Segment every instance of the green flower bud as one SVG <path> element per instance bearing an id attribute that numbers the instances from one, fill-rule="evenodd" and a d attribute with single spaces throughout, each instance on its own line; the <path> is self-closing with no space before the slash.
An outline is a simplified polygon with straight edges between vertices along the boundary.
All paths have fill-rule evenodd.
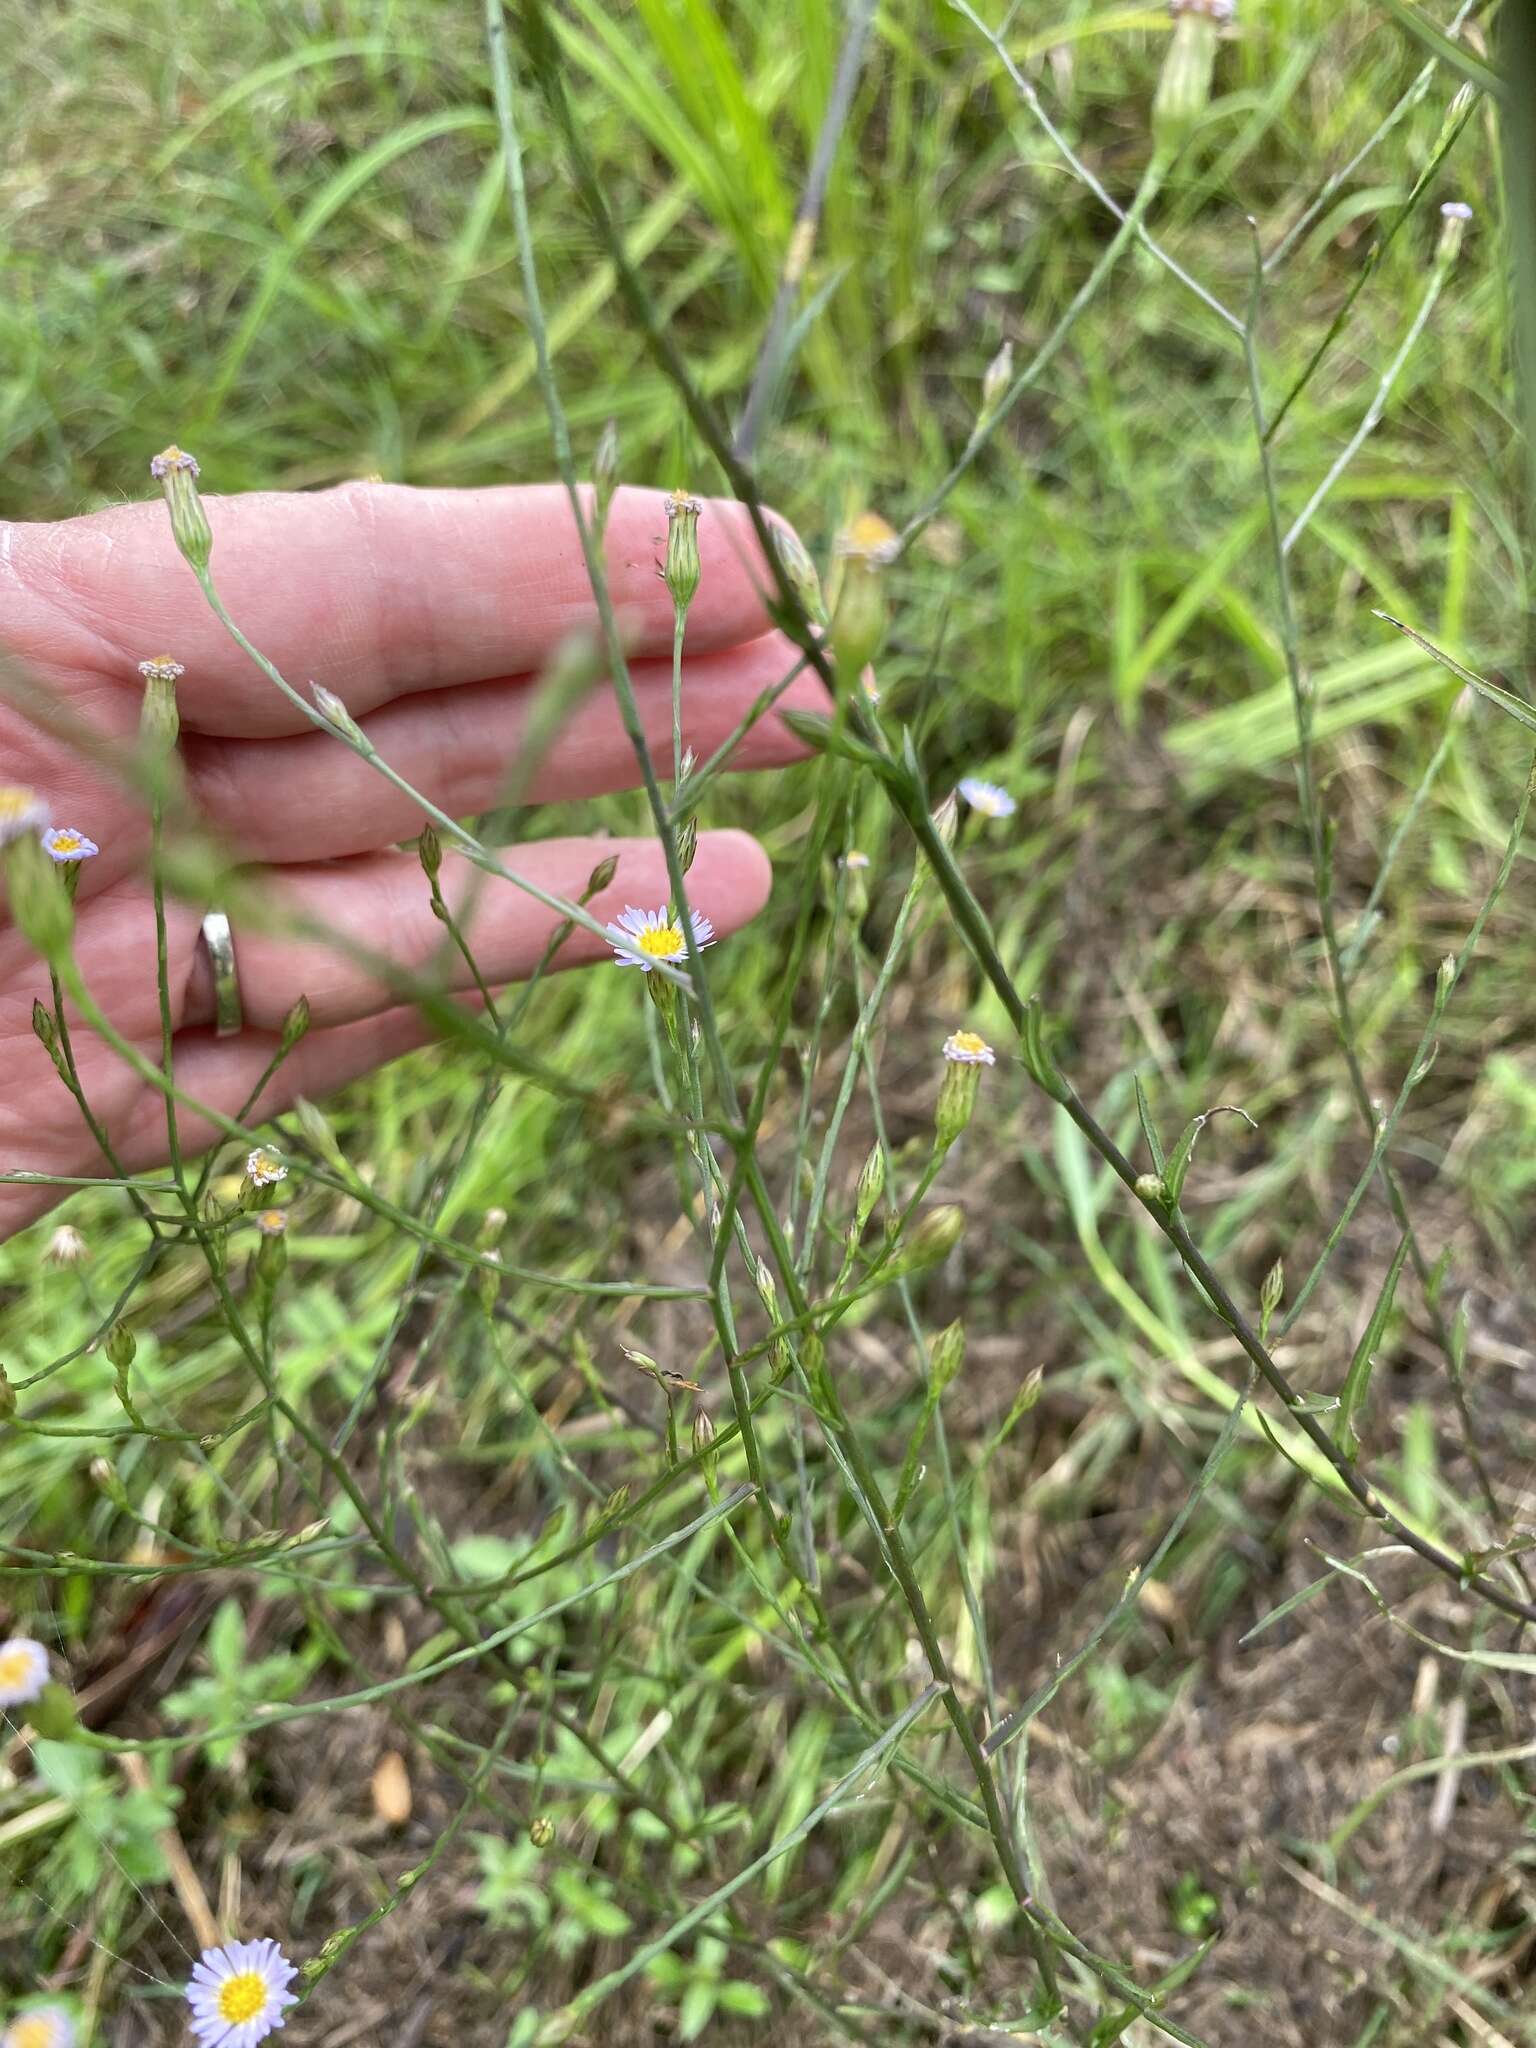
<path id="1" fill-rule="evenodd" d="M 930 1353 L 930 1376 L 934 1389 L 941 1392 L 956 1378 L 964 1363 L 965 1351 L 965 1336 L 963 1324 L 957 1320 L 947 1327 L 935 1340 Z"/>
<path id="2" fill-rule="evenodd" d="M 534 1846 L 540 1849 L 546 1848 L 554 1842 L 556 1833 L 553 1821 L 546 1815 L 539 1815 L 534 1818 L 529 1826 L 529 1837 Z"/>
<path id="3" fill-rule="evenodd" d="M 886 1162 L 884 1148 L 877 1142 L 871 1149 L 861 1170 L 855 1192 L 854 1218 L 857 1231 L 861 1234 L 884 1190 L 886 1175 Z"/>
<path id="4" fill-rule="evenodd" d="M 341 735 L 355 744 L 371 752 L 372 748 L 361 728 L 338 695 L 311 679 L 310 687 L 317 709 L 330 725 Z"/>
<path id="5" fill-rule="evenodd" d="M 773 523 L 769 528 L 774 549 L 789 585 L 811 624 L 824 628 L 828 621 L 820 580 L 813 561 L 794 530 Z"/>
<path id="6" fill-rule="evenodd" d="M 185 672 L 184 665 L 169 656 L 157 656 L 138 663 L 138 669 L 145 686 L 141 708 L 139 729 L 141 745 L 152 759 L 158 760 L 169 756 L 175 750 L 181 725 L 175 686 Z"/>
<path id="7" fill-rule="evenodd" d="M 697 535 L 698 521 L 703 509 L 702 503 L 678 489 L 666 500 L 668 527 L 667 547 L 663 577 L 678 613 L 686 613 L 700 582 L 701 566 Z"/>
<path id="8" fill-rule="evenodd" d="M 1002 402 L 1012 380 L 1013 368 L 1013 344 L 1006 340 L 989 364 L 983 379 L 982 398 L 976 424 L 978 432 L 990 424 Z"/>
<path id="9" fill-rule="evenodd" d="M 118 1372 L 124 1371 L 134 1360 L 137 1350 L 136 1340 L 131 1330 L 123 1321 L 119 1320 L 112 1324 L 105 1339 L 104 1348 L 107 1359 Z"/>
<path id="10" fill-rule="evenodd" d="M 1156 1174 L 1147 1173 L 1137 1176 L 1134 1185 L 1134 1192 L 1142 1201 L 1151 1205 L 1166 1206 L 1168 1198 L 1168 1191 L 1162 1178 Z"/>
<path id="11" fill-rule="evenodd" d="M 856 687 L 865 667 L 873 660 L 883 640 L 887 621 L 887 605 L 883 582 L 884 570 L 898 552 L 899 542 L 893 530 L 877 514 L 865 513 L 855 520 L 839 540 L 839 553 L 843 560 L 843 573 L 831 626 L 832 645 L 837 667 L 848 688 Z"/>
<path id="12" fill-rule="evenodd" d="M 212 536 L 196 485 L 200 467 L 194 457 L 172 444 L 151 460 L 151 476 L 161 483 L 170 515 L 173 536 L 183 556 L 196 571 L 206 569 L 211 554 Z"/>
<path id="13" fill-rule="evenodd" d="M 1472 208 L 1464 202 L 1453 201 L 1443 204 L 1440 210 L 1442 224 L 1436 255 L 1437 262 L 1448 266 L 1459 254 L 1466 227 L 1473 217 Z"/>
<path id="14" fill-rule="evenodd" d="M 13 922 L 36 952 L 52 965 L 61 965 L 70 952 L 74 926 L 74 910 L 59 871 L 33 832 L 10 838 L 0 851 L 5 887 Z"/>
<path id="15" fill-rule="evenodd" d="M 1153 144 L 1160 155 L 1173 156 L 1196 129 L 1209 103 L 1213 78 L 1218 25 L 1230 19 L 1233 9 L 1232 0 L 1170 0 L 1175 25 L 1154 100 L 1152 119 Z"/>
<path id="16" fill-rule="evenodd" d="M 292 1006 L 284 1020 L 281 1033 L 281 1050 L 285 1055 L 309 1032 L 311 1022 L 311 1009 L 307 996 L 301 994 Z"/>
<path id="17" fill-rule="evenodd" d="M 429 824 L 419 835 L 417 848 L 420 864 L 429 882 L 435 883 L 440 873 L 442 860 L 442 852 L 439 834 Z"/>
<path id="18" fill-rule="evenodd" d="M 965 1214 L 956 1204 L 943 1204 L 929 1211 L 920 1219 L 907 1242 L 888 1270 L 891 1278 L 926 1269 L 943 1261 L 959 1244 L 965 1230 Z"/>
<path id="19" fill-rule="evenodd" d="M 610 855 L 597 864 L 589 877 L 583 901 L 588 901 L 608 888 L 611 884 L 617 869 L 617 856 Z"/>
<path id="20" fill-rule="evenodd" d="M 32 1015 L 32 1029 L 47 1052 L 56 1070 L 62 1079 L 68 1080 L 68 1066 L 58 1039 L 55 1021 L 48 1009 L 38 1000 L 34 1000 Z"/>

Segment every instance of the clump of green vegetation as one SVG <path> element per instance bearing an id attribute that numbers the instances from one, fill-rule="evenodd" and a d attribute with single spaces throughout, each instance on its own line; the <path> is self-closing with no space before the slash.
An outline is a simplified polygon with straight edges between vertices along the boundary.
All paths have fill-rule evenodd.
<path id="1" fill-rule="evenodd" d="M 60 519 L 140 494 L 151 455 L 179 602 L 108 768 L 141 829 L 143 1031 L 121 1029 L 78 905 L 93 818 L 48 843 L 21 747 L 45 717 L 93 764 L 89 695 L 8 661 L 0 681 L 5 1030 L 47 1070 L 91 1160 L 66 1208 L 2 1246 L 4 2048 L 182 2034 L 199 1951 L 220 2025 L 411 2042 L 920 2041 L 1529 2041 L 1528 1720 L 1530 1171 L 1528 471 L 1512 334 L 1536 295 L 1528 123 L 1536 41 L 1514 8 L 1183 2 L 1169 10 L 681 1 L 327 9 L 107 5 L 15 19 L 23 108 L 0 179 L 8 515 Z M 553 476 L 582 630 L 536 664 L 523 743 L 472 816 L 399 767 L 376 720 L 266 644 L 224 497 L 344 483 L 365 529 L 373 484 L 484 486 Z M 285 920 L 178 766 L 187 640 L 236 648 L 254 731 L 309 733 L 400 827 L 432 956 L 398 958 L 400 933 Z M 366 970 L 432 1047 L 317 1103 L 322 991 L 285 988 L 245 1091 L 210 1114 L 176 1010 L 175 933 L 216 900 L 253 958 Z M 788 658 L 702 758 L 684 711 L 729 498 Z M 659 842 L 654 898 L 609 913 L 612 855 L 547 888 L 528 974 L 507 991 L 475 923 L 485 892 L 529 889 L 534 841 L 590 828 Z M 539 802 L 538 770 L 611 690 L 638 745 L 633 793 Z M 711 827 L 758 830 L 777 868 L 768 910 L 724 943 L 695 903 Z M 621 583 L 651 564 L 662 580 L 664 741 L 645 741 Z M 0 1196 L 39 1207 L 33 1100 L 0 1108 Z M 171 1165 L 127 1172 L 102 1092 L 129 1082 Z M 737 752 L 787 727 L 803 759 L 727 783 Z M 585 940 L 610 950 L 589 976 L 553 972 Z"/>

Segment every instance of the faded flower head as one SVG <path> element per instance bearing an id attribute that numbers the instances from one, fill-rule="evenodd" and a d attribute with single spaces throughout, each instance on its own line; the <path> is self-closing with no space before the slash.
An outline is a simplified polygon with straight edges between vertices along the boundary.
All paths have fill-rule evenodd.
<path id="1" fill-rule="evenodd" d="M 44 831 L 49 825 L 50 815 L 47 805 L 29 789 L 18 785 L 0 785 L 0 847 L 29 835 Z"/>
<path id="2" fill-rule="evenodd" d="M 883 565 L 895 559 L 900 547 L 899 537 L 887 522 L 877 513 L 867 510 L 856 517 L 837 537 L 837 553 L 844 558 Z"/>
<path id="3" fill-rule="evenodd" d="M 656 964 L 682 964 L 687 958 L 687 944 L 681 920 L 666 906 L 649 912 L 627 905 L 619 918 L 605 927 L 620 966 L 638 966 L 648 974 Z M 715 935 L 711 920 L 697 913 L 691 913 L 692 933 L 696 947 L 701 950 L 715 942 Z"/>
<path id="4" fill-rule="evenodd" d="M 285 2010 L 298 2001 L 287 1988 L 297 1973 L 274 1941 L 267 1939 L 255 1942 L 235 1942 L 203 1951 L 184 1993 L 191 2008 L 191 2029 L 205 2048 L 251 2048 L 284 2025 Z"/>
<path id="5" fill-rule="evenodd" d="M 0 1709 L 32 1702 L 39 1697 L 48 1681 L 49 1671 L 48 1654 L 43 1645 L 32 1638 L 16 1637 L 0 1643 Z"/>
<path id="6" fill-rule="evenodd" d="M 88 1260 L 91 1255 L 87 1242 L 81 1233 L 71 1225 L 62 1224 L 53 1232 L 44 1255 L 48 1263 L 62 1267 L 74 1266 Z"/>
<path id="7" fill-rule="evenodd" d="M 77 2036 L 73 2019 L 63 2007 L 55 2005 L 38 2005 L 18 2014 L 0 2036 L 0 2048 L 75 2048 Z"/>
<path id="8" fill-rule="evenodd" d="M 162 482 L 167 476 L 178 473 L 185 473 L 196 479 L 200 472 L 200 466 L 194 456 L 171 444 L 152 459 L 150 465 L 151 477 Z"/>
<path id="9" fill-rule="evenodd" d="M 257 1229 L 263 1239 L 278 1239 L 284 1236 L 287 1226 L 287 1213 L 283 1208 L 272 1207 L 260 1212 L 256 1219 Z"/>
<path id="10" fill-rule="evenodd" d="M 75 827 L 53 827 L 42 834 L 42 843 L 45 850 L 56 863 L 63 864 L 81 862 L 95 857 L 100 851 L 98 845 Z"/>
<path id="11" fill-rule="evenodd" d="M 139 674 L 147 681 L 169 682 L 174 684 L 185 672 L 184 665 L 168 655 L 160 655 L 143 660 L 137 665 Z"/>
<path id="12" fill-rule="evenodd" d="M 959 794 L 972 809 L 989 818 L 1002 819 L 1013 815 L 1017 807 L 1014 798 L 1001 786 L 978 777 L 969 776 L 961 779 L 957 786 Z"/>
<path id="13" fill-rule="evenodd" d="M 969 1065 L 995 1065 L 995 1052 L 977 1033 L 967 1030 L 953 1032 L 945 1041 L 943 1047 L 943 1056 L 948 1062 Z"/>
<path id="14" fill-rule="evenodd" d="M 276 1154 L 264 1147 L 256 1147 L 248 1154 L 246 1165 L 246 1176 L 252 1186 L 257 1188 L 275 1185 L 286 1178 L 288 1170 Z"/>

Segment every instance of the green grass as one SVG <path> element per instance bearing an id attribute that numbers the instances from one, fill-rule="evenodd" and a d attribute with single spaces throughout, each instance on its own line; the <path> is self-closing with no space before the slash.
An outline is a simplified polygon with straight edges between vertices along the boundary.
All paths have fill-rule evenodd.
<path id="1" fill-rule="evenodd" d="M 434 1588 L 470 1581 L 472 1629 L 508 1635 L 505 1669 L 470 1659 L 343 1711 L 329 1703 L 439 1666 L 463 1631 L 402 1584 L 339 1486 L 280 1425 L 217 1441 L 252 1391 L 191 1250 L 165 1261 L 133 1298 L 140 1433 L 98 1352 L 22 1395 L 36 1428 L 5 1437 L 3 1618 L 58 1642 L 79 1684 L 141 1666 L 96 1725 L 147 1750 L 166 1805 L 139 1809 L 117 1759 L 57 1750 L 0 1778 L 2 1984 L 19 1998 L 46 1978 L 109 2038 L 129 2009 L 143 2038 L 180 2038 L 169 1997 L 195 1941 L 157 1840 L 169 1814 L 214 1906 L 307 1961 L 336 1933 L 387 1913 L 334 1960 L 292 2038 L 339 2039 L 355 2014 L 383 2037 L 429 1997 L 442 2039 L 725 2042 L 1152 2039 L 1101 1969 L 1057 1952 L 1070 2022 L 1045 2019 L 1033 1955 L 940 1703 L 887 1740 L 928 1677 L 909 1617 L 803 1384 L 748 1361 L 788 1566 L 750 1499 L 673 1542 L 712 1508 L 698 1463 L 668 1474 L 664 1405 L 622 1346 L 701 1383 L 717 1429 L 733 1417 L 703 1304 L 619 1302 L 508 1282 L 488 1316 L 473 1283 L 359 1203 L 300 1190 L 275 1326 L 282 1393 L 327 1440 L 383 1370 L 345 1469 Z M 1533 2039 L 1524 1678 L 1453 1655 L 1523 1649 L 1523 1638 L 1456 1588 L 1385 1558 L 1364 1564 L 1433 1651 L 1380 1619 L 1358 1584 L 1296 1599 L 1372 1537 L 1246 1408 L 1246 1362 L 1149 1218 L 1032 1083 L 991 989 L 931 883 L 872 1039 L 830 1181 L 839 1226 L 882 1123 L 904 1189 L 926 1158 L 940 1045 L 963 1018 L 1007 1050 L 934 1198 L 969 1212 L 962 1246 L 899 1294 L 857 1303 L 829 1346 L 839 1397 L 888 1487 L 926 1413 L 927 1351 L 962 1320 L 967 1359 L 923 1441 L 905 1534 L 971 1725 L 1038 1706 L 997 1776 L 1035 1899 L 1195 2040 L 1455 2044 Z M 989 774 L 1020 799 L 1006 825 L 967 821 L 958 858 L 1018 991 L 1047 1005 L 1056 1059 L 1139 1171 L 1133 1075 L 1170 1149 L 1186 1120 L 1239 1103 L 1200 1136 L 1183 1208 L 1255 1318 L 1282 1258 L 1293 1297 L 1368 1157 L 1331 1016 L 1242 340 L 1140 247 L 891 576 L 892 630 L 879 669 L 885 726 L 909 728 L 931 790 Z M 103 1 L 8 11 L 18 90 L 0 174 L 0 475 L 6 516 L 65 517 L 140 491 L 151 450 L 193 445 L 216 491 L 388 478 L 452 486 L 550 473 L 476 7 Z M 1293 555 L 1322 799 L 1346 944 L 1452 715 L 1455 677 L 1372 615 L 1382 608 L 1519 689 L 1528 594 L 1493 115 L 1478 101 L 1274 438 L 1287 520 L 1308 500 L 1375 394 L 1429 281 L 1442 199 L 1479 216 L 1383 417 Z M 826 565 L 840 524 L 866 503 L 900 526 L 964 446 L 1001 341 L 1023 362 L 1049 335 L 1112 234 L 985 42 L 959 11 L 909 0 L 878 12 L 807 292 L 825 297 L 765 442 L 762 492 Z M 573 0 L 559 15 L 564 78 L 624 244 L 701 391 L 739 408 L 837 54 L 838 11 L 810 0 Z M 1524 857 L 1440 1029 L 1393 1154 L 1448 1312 L 1465 1304 L 1468 1396 L 1503 1527 L 1481 1512 L 1423 1288 L 1406 1272 L 1359 1419 L 1363 1465 L 1423 1535 L 1460 1554 L 1529 1523 L 1530 867 Z M 519 1265 L 570 1279 L 697 1277 L 676 1166 L 622 1097 L 651 1084 L 645 1010 L 627 978 L 564 979 L 536 990 L 523 1039 L 600 1094 L 594 1107 L 508 1080 L 439 1219 L 471 1243 L 493 1204 Z M 1426 53 L 1379 8 L 1320 0 L 1255 5 L 1222 50 L 1217 98 L 1151 211 L 1158 242 L 1241 319 L 1251 282 L 1250 212 L 1272 249 L 1412 87 Z M 1367 1081 L 1389 1105 L 1504 845 L 1528 764 L 1524 736 L 1479 702 L 1456 728 L 1382 890 L 1353 980 Z M 521 69 L 523 137 L 554 366 L 583 463 L 617 418 L 626 481 L 722 488 L 574 196 L 561 139 Z M 761 1146 L 786 1208 L 806 1050 L 812 1156 L 913 867 L 912 837 L 871 775 L 849 782 L 849 840 L 872 856 L 867 916 L 820 912 Z M 1273 414 L 1443 141 L 1455 81 L 1438 71 L 1266 279 L 1256 335 Z M 1149 155 L 1148 108 L 1166 38 L 1163 10 L 1054 2 L 1018 10 L 1008 48 L 1093 173 L 1128 205 Z M 765 834 L 783 883 L 711 978 L 737 1073 L 754 1078 L 800 915 L 799 871 L 838 771 L 826 762 L 720 789 L 702 821 Z M 350 1169 L 413 1214 L 467 1127 L 483 1072 L 461 1047 L 406 1061 L 328 1108 Z M 120 1195 L 69 1211 L 93 1260 L 78 1277 L 45 1267 L 48 1224 L 0 1248 L 1 1356 L 13 1382 L 46 1371 L 131 1282 L 141 1248 Z M 1279 1352 L 1294 1385 L 1335 1397 L 1399 1240 L 1379 1188 Z M 312 1711 L 227 1751 L 176 1720 L 226 1678 L 231 1717 L 292 1682 Z M 1457 1745 L 1498 1755 L 1429 1829 L 1437 1775 L 1391 1776 Z M 373 1814 L 369 1777 L 383 1751 L 406 1756 L 415 1816 L 393 1830 Z M 638 798 L 574 807 L 578 821 L 643 829 Z M 324 1519 L 295 1559 L 250 1544 Z"/>

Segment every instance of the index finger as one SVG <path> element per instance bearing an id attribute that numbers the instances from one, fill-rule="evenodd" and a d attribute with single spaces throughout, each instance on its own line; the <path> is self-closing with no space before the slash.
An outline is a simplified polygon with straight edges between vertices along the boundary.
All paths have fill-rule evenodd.
<path id="1" fill-rule="evenodd" d="M 257 493 L 204 500 L 213 534 L 212 572 L 234 621 L 296 687 L 318 678 L 358 716 L 401 694 L 537 671 L 572 630 L 597 620 L 570 500 L 561 484 L 455 490 L 353 482 L 321 493 Z M 24 629 L 11 643 L 55 670 L 61 665 L 60 622 L 70 628 L 72 666 L 130 677 L 145 654 L 168 653 L 186 667 L 179 693 L 183 722 L 192 730 L 231 738 L 297 731 L 304 722 L 219 626 L 175 546 L 163 504 L 118 506 L 77 520 L 14 529 L 11 565 L 22 586 L 39 597 L 47 650 L 27 648 Z M 773 588 L 746 506 L 710 499 L 699 521 L 701 583 L 688 615 L 687 644 L 696 652 L 757 638 L 770 624 L 763 593 Z M 673 604 L 657 572 L 667 543 L 664 494 L 627 487 L 614 494 L 603 543 L 610 594 L 633 628 L 635 653 L 660 654 L 671 647 Z"/>

